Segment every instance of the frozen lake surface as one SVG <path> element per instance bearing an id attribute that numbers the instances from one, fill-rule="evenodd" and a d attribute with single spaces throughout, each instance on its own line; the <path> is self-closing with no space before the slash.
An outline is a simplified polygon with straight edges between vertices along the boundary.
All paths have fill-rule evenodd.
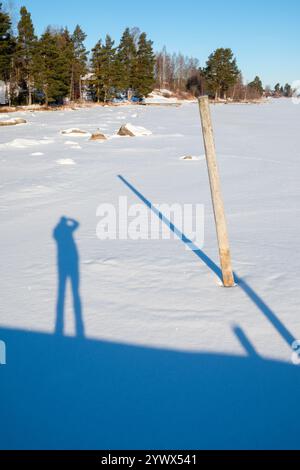
<path id="1" fill-rule="evenodd" d="M 7 422 L 0 446 L 32 448 L 146 448 L 228 448 L 299 447 L 297 422 L 300 418 L 298 394 L 300 369 L 291 363 L 292 343 L 300 337 L 299 287 L 300 261 L 299 239 L 300 191 L 299 179 L 300 161 L 299 121 L 300 107 L 284 99 L 260 105 L 228 105 L 212 107 L 216 143 L 230 236 L 233 262 L 238 284 L 233 290 L 220 287 L 218 253 L 197 104 L 186 104 L 180 107 L 100 107 L 70 111 L 19 113 L 4 117 L 25 117 L 29 124 L 0 129 L 1 296 L 0 337 L 7 345 L 7 363 L 0 371 L 5 407 L 0 413 Z M 106 203 L 118 206 L 120 197 L 128 197 L 128 204 L 203 204 L 205 208 L 205 239 L 197 252 L 189 251 L 182 240 L 99 240 L 96 235 L 98 205 Z M 57 258 L 53 231 L 63 215 L 81 223 L 73 235 L 79 256 L 81 314 L 85 339 L 77 337 L 70 287 L 66 295 L 65 336 L 57 335 Z M 153 135 L 132 138 L 112 136 L 127 122 L 149 129 Z M 111 138 L 102 143 L 89 141 L 89 135 L 61 135 L 62 130 L 74 128 L 93 133 L 98 129 Z M 190 161 L 180 157 L 197 156 Z"/>

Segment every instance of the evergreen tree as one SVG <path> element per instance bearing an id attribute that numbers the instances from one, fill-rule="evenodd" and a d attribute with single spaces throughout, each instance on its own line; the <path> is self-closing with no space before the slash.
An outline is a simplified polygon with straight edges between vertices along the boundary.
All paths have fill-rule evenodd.
<path id="1" fill-rule="evenodd" d="M 116 73 L 116 48 L 114 48 L 114 42 L 108 34 L 106 38 L 104 46 L 101 41 L 98 42 L 93 50 L 92 63 L 92 68 L 94 76 L 94 84 L 95 92 L 98 102 L 103 101 L 105 102 L 111 99 L 116 89 L 117 82 Z"/>
<path id="2" fill-rule="evenodd" d="M 133 87 L 135 92 L 137 96 L 141 97 L 146 96 L 151 92 L 152 92 L 155 84 L 154 68 L 155 64 L 155 56 L 153 52 L 153 42 L 147 39 L 146 33 L 142 33 L 139 38 L 138 45 L 138 49 L 135 62 L 135 74 L 133 82 Z"/>
<path id="3" fill-rule="evenodd" d="M 53 70 L 53 65 L 58 59 L 58 52 L 55 39 L 49 27 L 41 37 L 38 42 L 37 47 L 37 53 L 36 60 L 34 64 L 34 71 L 35 83 L 38 89 L 42 92 L 44 99 L 46 106 L 52 101 L 53 95 L 53 90 L 55 82 L 55 78 Z"/>
<path id="4" fill-rule="evenodd" d="M 117 84 L 119 89 L 126 92 L 128 96 L 129 90 L 133 88 L 135 73 L 136 64 L 137 52 L 134 40 L 129 28 L 126 28 L 123 34 L 118 48 L 117 57 L 116 67 L 117 73 Z"/>
<path id="5" fill-rule="evenodd" d="M 291 85 L 287 83 L 284 88 L 284 96 L 287 97 L 292 97 L 293 93 Z"/>
<path id="6" fill-rule="evenodd" d="M 15 41 L 12 34 L 11 29 L 11 20 L 9 15 L 3 10 L 2 3 L 0 3 L 0 80 L 3 80 L 7 85 L 10 80 L 11 73 L 12 69 L 12 64 L 13 56 L 15 49 Z"/>
<path id="7" fill-rule="evenodd" d="M 70 93 L 71 91 L 72 70 L 72 66 L 75 52 L 74 49 L 74 43 L 69 31 L 67 28 L 66 28 L 56 33 L 60 61 L 59 59 L 58 66 L 58 72 L 60 66 L 61 74 L 61 80 L 63 84 L 62 87 L 66 90 L 62 96 L 64 98 L 68 96 L 71 97 Z"/>
<path id="8" fill-rule="evenodd" d="M 277 83 L 275 86 L 274 90 L 276 94 L 280 94 L 280 91 L 281 87 L 280 83 Z"/>
<path id="9" fill-rule="evenodd" d="M 116 48 L 114 48 L 114 42 L 108 34 L 106 38 L 105 44 L 102 49 L 102 78 L 101 76 L 102 81 L 103 95 L 104 102 L 111 98 L 116 84 Z"/>
<path id="10" fill-rule="evenodd" d="M 96 44 L 92 51 L 91 65 L 92 71 L 94 77 L 92 81 L 92 87 L 93 93 L 97 101 L 99 102 L 101 101 L 102 93 L 102 46 L 102 42 L 101 40 L 96 43 Z"/>
<path id="11" fill-rule="evenodd" d="M 261 80 L 257 75 L 254 80 L 248 84 L 249 88 L 255 91 L 260 97 L 262 96 L 264 92 L 264 88 Z"/>
<path id="12" fill-rule="evenodd" d="M 226 98 L 227 90 L 235 84 L 238 78 L 240 72 L 237 66 L 236 60 L 231 49 L 220 48 L 210 55 L 206 65 L 205 73 L 208 86 L 210 92 L 214 95 L 215 99 L 222 97 Z"/>
<path id="13" fill-rule="evenodd" d="M 21 86 L 25 85 L 27 96 L 27 104 L 31 106 L 32 102 L 33 76 L 33 65 L 37 39 L 35 35 L 34 28 L 30 14 L 25 7 L 22 7 L 20 11 L 21 18 L 18 24 L 18 32 L 16 52 L 16 65 L 19 70 L 19 81 Z"/>
<path id="14" fill-rule="evenodd" d="M 68 94 L 70 89 L 71 76 L 72 42 L 69 33 L 66 29 L 62 31 L 53 31 L 49 26 L 41 37 L 38 43 L 37 50 L 37 59 L 35 62 L 35 79 L 37 85 L 44 95 L 44 100 L 46 105 L 56 102 L 61 103 Z"/>
<path id="15" fill-rule="evenodd" d="M 81 77 L 86 74 L 87 70 L 87 63 L 88 53 L 85 47 L 84 42 L 87 36 L 82 30 L 78 24 L 74 31 L 72 36 L 73 48 L 73 56 L 71 68 L 71 85 L 70 96 L 71 100 L 82 99 Z"/>

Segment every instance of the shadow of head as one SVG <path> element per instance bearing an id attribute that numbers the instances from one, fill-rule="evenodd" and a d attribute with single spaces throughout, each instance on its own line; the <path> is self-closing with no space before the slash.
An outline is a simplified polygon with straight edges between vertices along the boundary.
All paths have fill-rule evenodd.
<path id="1" fill-rule="evenodd" d="M 60 268 L 69 271 L 76 268 L 75 263 L 78 263 L 78 253 L 75 241 L 73 237 L 74 232 L 78 229 L 80 223 L 73 219 L 69 219 L 63 216 L 54 230 L 53 235 L 55 240 L 57 244 L 58 252 L 58 261 Z"/>

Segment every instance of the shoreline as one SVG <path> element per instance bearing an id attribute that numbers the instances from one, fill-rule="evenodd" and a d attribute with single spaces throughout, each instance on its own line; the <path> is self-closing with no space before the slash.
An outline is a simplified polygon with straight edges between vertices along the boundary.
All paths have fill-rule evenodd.
<path id="1" fill-rule="evenodd" d="M 21 106 L 12 106 L 0 105 L 0 114 L 23 112 L 43 112 L 70 111 L 76 111 L 83 109 L 101 107 L 116 107 L 139 106 L 172 107 L 178 107 L 184 104 L 197 104 L 197 99 L 192 100 L 182 100 L 166 102 L 132 103 L 127 102 L 123 103 L 74 103 L 66 105 L 50 106 L 41 105 Z M 216 101 L 214 100 L 210 100 L 210 104 L 215 105 L 246 105 L 265 104 L 270 103 L 271 100 L 263 98 L 264 99 L 242 101 L 220 100 Z"/>

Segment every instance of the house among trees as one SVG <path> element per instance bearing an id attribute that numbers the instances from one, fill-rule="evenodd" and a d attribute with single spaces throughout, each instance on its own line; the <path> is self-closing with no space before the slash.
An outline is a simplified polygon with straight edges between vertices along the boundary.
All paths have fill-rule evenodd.
<path id="1" fill-rule="evenodd" d="M 95 79 L 95 75 L 92 73 L 90 72 L 85 75 L 81 77 L 81 82 L 82 98 L 84 101 L 89 102 L 93 101 L 91 90 L 92 83 L 93 83 Z"/>

